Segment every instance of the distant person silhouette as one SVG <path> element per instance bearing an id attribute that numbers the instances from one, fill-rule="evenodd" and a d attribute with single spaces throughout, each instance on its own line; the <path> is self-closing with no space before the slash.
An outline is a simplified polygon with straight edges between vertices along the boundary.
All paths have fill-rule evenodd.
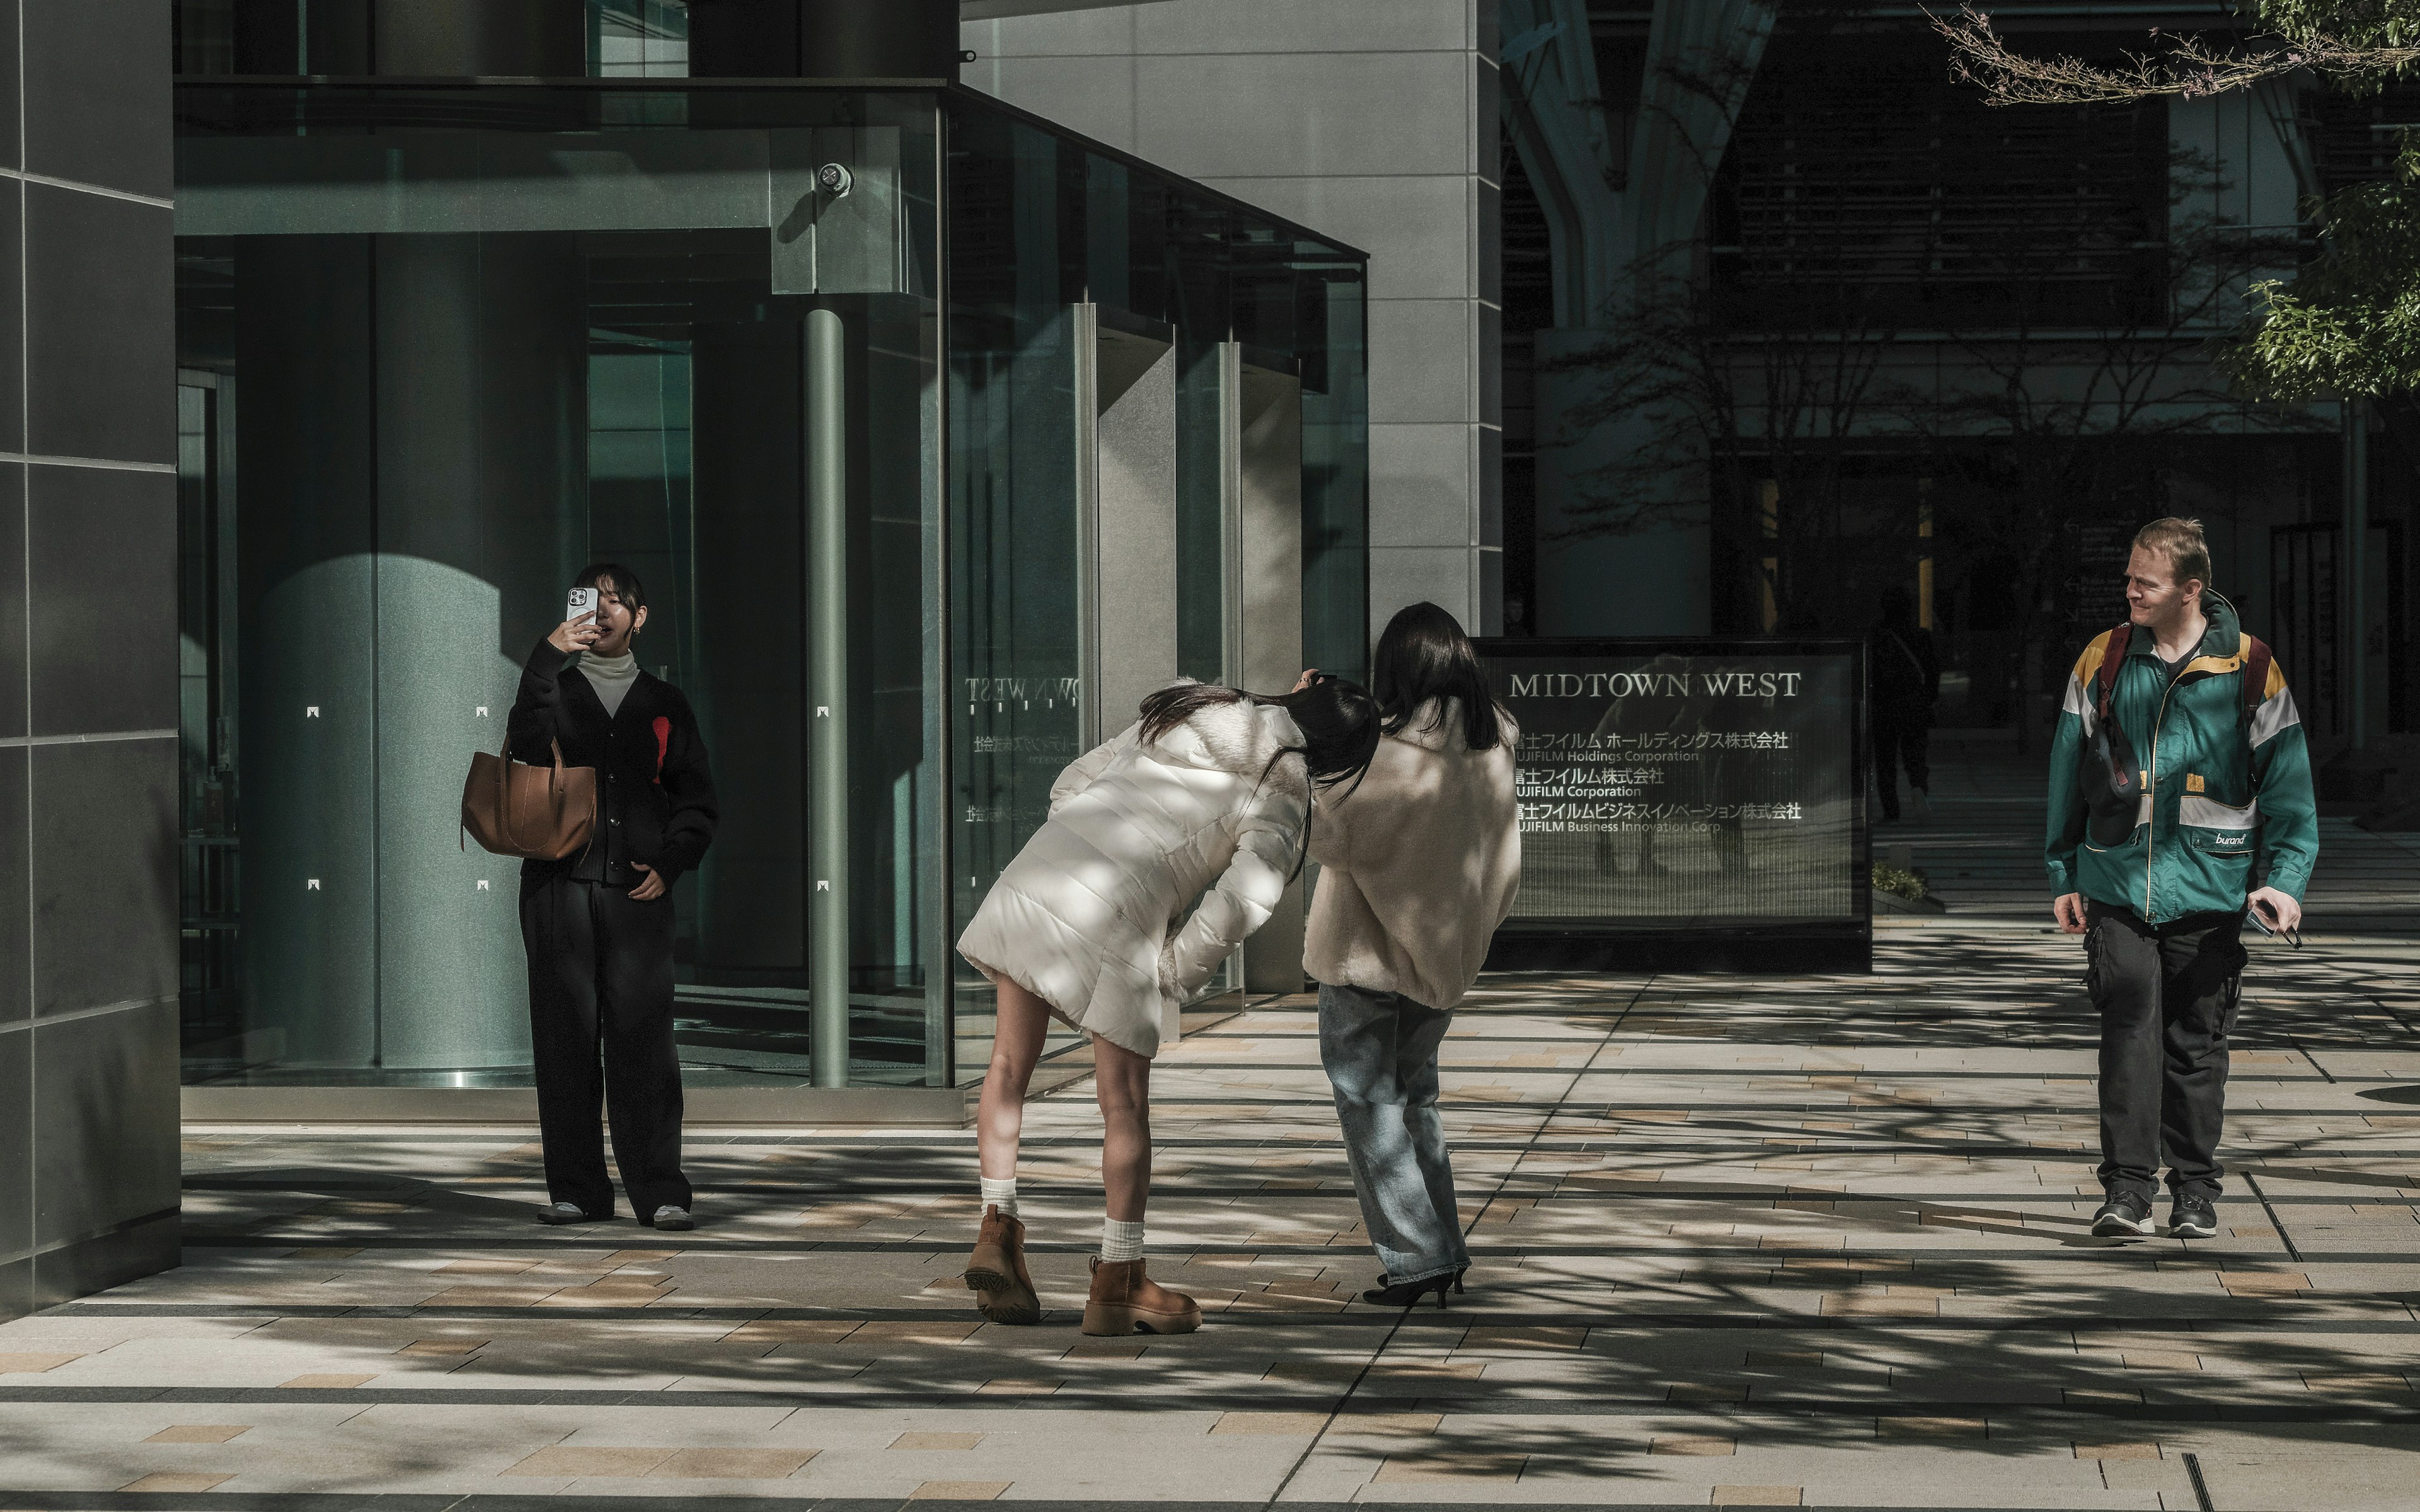
<path id="1" fill-rule="evenodd" d="M 1895 588 L 1883 596 L 1880 619 L 1869 638 L 1873 766 L 1885 824 L 1901 819 L 1897 779 L 1902 764 L 1914 796 L 1915 816 L 1919 823 L 1929 817 L 1929 736 L 1942 675 L 1931 631 L 1916 625 L 1908 594 Z"/>

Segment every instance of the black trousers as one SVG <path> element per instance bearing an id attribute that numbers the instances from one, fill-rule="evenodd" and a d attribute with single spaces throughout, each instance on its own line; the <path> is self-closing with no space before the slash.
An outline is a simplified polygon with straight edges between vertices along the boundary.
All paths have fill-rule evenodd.
<path id="1" fill-rule="evenodd" d="M 2164 1152 L 2171 1191 L 2217 1195 L 2224 1173 L 2214 1155 L 2222 1134 L 2229 1036 L 2237 1011 L 2246 953 L 2240 940 L 2241 915 L 2202 913 L 2153 927 L 2130 911 L 2095 901 L 2087 903 L 2087 984 L 2101 1021 L 2100 1088 L 2102 1186 L 2112 1195 L 2130 1191 L 2148 1199 L 2156 1192 Z"/>
<path id="2" fill-rule="evenodd" d="M 1903 763 L 1911 788 L 1929 793 L 1929 715 L 1920 712 L 1912 714 L 1879 705 L 1874 709 L 1872 731 L 1875 772 L 1884 817 L 1896 820 L 1900 815 L 1896 774 Z"/>
<path id="3" fill-rule="evenodd" d="M 524 877 L 519 907 L 529 966 L 533 1039 L 545 1166 L 551 1200 L 573 1203 L 593 1218 L 613 1213 L 613 1191 L 603 1156 L 599 1115 L 610 1105 L 613 1155 L 632 1207 L 644 1223 L 662 1205 L 689 1207 L 692 1191 L 680 1166 L 683 1096 L 673 1026 L 675 910 L 670 898 L 635 903 L 628 888 L 557 875 Z"/>

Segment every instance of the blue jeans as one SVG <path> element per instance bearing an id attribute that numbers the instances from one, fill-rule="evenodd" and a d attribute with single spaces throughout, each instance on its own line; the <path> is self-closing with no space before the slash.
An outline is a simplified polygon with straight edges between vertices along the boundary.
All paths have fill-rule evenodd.
<path id="1" fill-rule="evenodd" d="M 1438 1110 L 1437 1053 L 1453 1014 L 1426 1007 L 1402 995 L 1323 983 L 1318 994 L 1321 1057 L 1331 1085 L 1364 1222 L 1390 1283 L 1413 1282 L 1461 1270 L 1470 1263 L 1457 1211 L 1450 1162 Z"/>

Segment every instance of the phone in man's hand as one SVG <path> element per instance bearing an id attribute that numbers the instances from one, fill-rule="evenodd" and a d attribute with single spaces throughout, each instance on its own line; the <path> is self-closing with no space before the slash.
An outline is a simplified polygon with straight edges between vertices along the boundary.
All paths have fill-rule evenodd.
<path id="1" fill-rule="evenodd" d="M 2280 924 L 2273 919 L 2262 903 L 2256 901 L 2248 903 L 2244 918 L 2263 934 L 2275 937 L 2281 933 Z M 2282 933 L 2293 947 L 2299 949 L 2302 944 L 2298 931 L 2285 930 Z"/>
<path id="2" fill-rule="evenodd" d="M 569 590 L 566 620 L 576 621 L 582 615 L 595 613 L 598 606 L 598 591 L 594 587 L 582 587 Z"/>

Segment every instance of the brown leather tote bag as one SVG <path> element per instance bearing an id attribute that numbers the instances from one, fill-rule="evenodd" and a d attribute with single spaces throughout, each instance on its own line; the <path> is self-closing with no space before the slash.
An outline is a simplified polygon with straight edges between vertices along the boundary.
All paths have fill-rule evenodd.
<path id="1" fill-rule="evenodd" d="M 505 753 L 474 752 L 462 795 L 460 827 L 490 853 L 527 859 L 559 860 L 587 847 L 595 831 L 598 789 L 594 767 L 566 767 L 558 742 L 551 742 L 553 761 L 551 768 L 514 762 Z"/>

